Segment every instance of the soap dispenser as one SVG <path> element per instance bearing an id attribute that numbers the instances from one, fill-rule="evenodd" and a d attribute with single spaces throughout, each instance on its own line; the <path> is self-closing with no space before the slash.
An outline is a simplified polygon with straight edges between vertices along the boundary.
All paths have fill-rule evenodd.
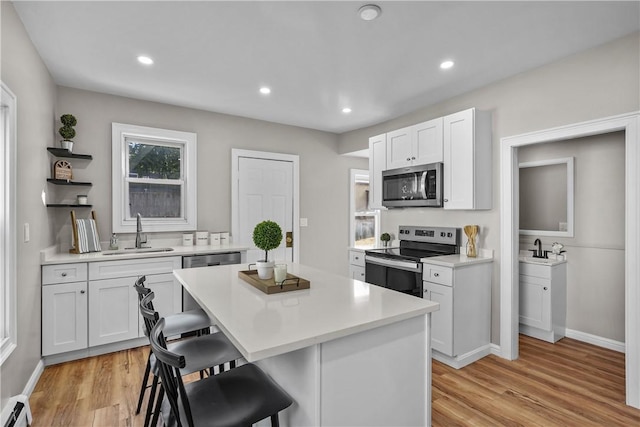
<path id="1" fill-rule="evenodd" d="M 118 238 L 116 234 L 117 233 L 113 233 L 110 240 L 110 244 L 109 249 L 112 250 L 117 250 L 118 248 Z"/>

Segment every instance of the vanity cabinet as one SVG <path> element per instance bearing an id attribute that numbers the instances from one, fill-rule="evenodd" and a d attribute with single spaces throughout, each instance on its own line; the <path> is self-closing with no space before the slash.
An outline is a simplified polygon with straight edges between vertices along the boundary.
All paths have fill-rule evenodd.
<path id="1" fill-rule="evenodd" d="M 491 115 L 487 112 L 482 112 L 473 108 L 443 117 L 444 162 L 443 209 L 470 210 L 492 208 L 492 167 Z"/>
<path id="2" fill-rule="evenodd" d="M 452 367 L 459 369 L 485 356 L 490 353 L 491 305 L 491 287 L 492 263 L 490 259 L 483 262 L 477 262 L 449 267 L 427 262 L 423 263 L 423 298 L 440 303 L 440 309 L 432 314 L 431 341 L 433 358 Z"/>
<path id="3" fill-rule="evenodd" d="M 382 134 L 369 138 L 369 205 L 370 209 L 383 209 L 382 200 L 382 171 L 386 169 L 387 160 L 386 159 L 387 154 L 386 143 L 386 134 Z"/>
<path id="4" fill-rule="evenodd" d="M 364 281 L 365 279 L 365 260 L 364 262 L 365 254 L 363 251 L 355 250 L 349 250 L 349 274 L 352 279 Z"/>
<path id="5" fill-rule="evenodd" d="M 566 329 L 566 262 L 553 265 L 534 264 L 520 261 L 519 290 L 519 313 L 520 333 L 553 343 L 564 337 Z"/>
<path id="6" fill-rule="evenodd" d="M 438 118 L 429 121 L 397 130 L 387 133 L 387 158 L 386 169 L 393 169 L 426 164 L 443 161 L 443 118 Z"/>

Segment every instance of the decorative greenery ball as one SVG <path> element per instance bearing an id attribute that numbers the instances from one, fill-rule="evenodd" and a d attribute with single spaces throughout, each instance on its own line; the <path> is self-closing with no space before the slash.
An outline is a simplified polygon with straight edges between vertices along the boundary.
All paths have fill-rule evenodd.
<path id="1" fill-rule="evenodd" d="M 267 220 L 257 224 L 254 229 L 253 234 L 253 241 L 256 246 L 261 249 L 267 251 L 277 248 L 280 244 L 282 239 L 282 231 L 279 225 L 273 221 Z"/>
<path id="2" fill-rule="evenodd" d="M 389 233 L 383 233 L 382 235 L 381 233 L 380 240 L 383 241 L 390 241 L 391 239 L 391 237 Z"/>
<path id="3" fill-rule="evenodd" d="M 65 114 L 60 117 L 60 119 L 63 125 L 59 130 L 59 134 L 66 140 L 70 140 L 74 138 L 76 134 L 76 130 L 72 128 L 77 124 L 77 119 L 71 114 Z"/>

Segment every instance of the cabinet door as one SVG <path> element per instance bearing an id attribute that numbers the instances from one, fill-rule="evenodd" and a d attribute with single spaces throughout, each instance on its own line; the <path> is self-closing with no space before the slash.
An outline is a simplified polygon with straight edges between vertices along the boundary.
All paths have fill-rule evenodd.
<path id="1" fill-rule="evenodd" d="M 173 274 L 148 275 L 146 278 L 145 286 L 151 289 L 155 294 L 153 302 L 154 308 L 160 315 L 160 317 L 164 317 L 168 315 L 178 313 L 182 311 L 182 287 L 178 281 L 174 278 Z M 140 315 L 139 321 L 140 329 L 139 336 L 144 336 L 144 321 Z"/>
<path id="2" fill-rule="evenodd" d="M 350 271 L 350 277 L 353 279 L 363 281 L 365 280 L 365 267 L 356 265 L 350 265 L 349 269 Z"/>
<path id="3" fill-rule="evenodd" d="M 415 158 L 413 152 L 412 144 L 411 127 L 407 127 L 391 132 L 387 133 L 387 165 L 386 169 L 392 169 L 410 166 Z"/>
<path id="4" fill-rule="evenodd" d="M 42 286 L 42 356 L 87 348 L 87 282 L 80 282 Z"/>
<path id="5" fill-rule="evenodd" d="M 474 203 L 474 130 L 473 109 L 471 109 L 443 117 L 444 153 L 444 209 L 474 209 Z"/>
<path id="6" fill-rule="evenodd" d="M 443 162 L 444 157 L 443 150 L 443 118 L 438 118 L 413 126 L 412 129 L 412 140 L 413 164 L 418 165 L 439 162 Z"/>
<path id="7" fill-rule="evenodd" d="M 551 331 L 551 296 L 550 281 L 536 277 L 520 275 L 519 298 L 519 309 L 520 313 L 519 318 L 520 323 L 541 329 L 547 331 Z"/>
<path id="8" fill-rule="evenodd" d="M 139 337 L 138 306 L 138 298 L 133 286 L 136 276 L 116 279 L 96 280 L 89 282 L 89 346 L 95 346 Z"/>
<path id="9" fill-rule="evenodd" d="M 382 171 L 386 169 L 386 134 L 382 134 L 369 139 L 369 200 L 370 209 L 383 209 L 382 202 Z"/>
<path id="10" fill-rule="evenodd" d="M 432 348 L 448 356 L 455 356 L 453 353 L 453 296 L 452 287 L 429 282 L 423 282 L 424 298 L 436 302 L 440 304 L 440 309 L 431 314 L 432 321 L 431 336 L 431 340 Z"/>

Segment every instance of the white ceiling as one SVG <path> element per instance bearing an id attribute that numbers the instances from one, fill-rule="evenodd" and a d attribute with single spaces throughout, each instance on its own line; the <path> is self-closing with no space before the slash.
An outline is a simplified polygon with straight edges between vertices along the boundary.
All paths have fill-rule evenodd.
<path id="1" fill-rule="evenodd" d="M 131 2 L 111 1 L 101 2 L 13 1 L 16 9 L 56 84 L 339 133 L 379 123 L 498 80 L 640 30 L 640 2 L 580 1 L 558 2 L 475 2 L 379 1 L 384 13 L 376 21 L 360 21 L 356 11 L 367 1 L 263 2 L 175 2 L 153 1 Z M 135 58 L 142 53 L 155 59 L 154 66 L 141 66 Z M 456 66 L 445 72 L 438 65 L 445 59 L 454 59 Z M 262 84 L 272 88 L 271 96 L 262 95 L 257 91 Z M 340 112 L 345 105 L 354 109 L 349 115 Z"/>

